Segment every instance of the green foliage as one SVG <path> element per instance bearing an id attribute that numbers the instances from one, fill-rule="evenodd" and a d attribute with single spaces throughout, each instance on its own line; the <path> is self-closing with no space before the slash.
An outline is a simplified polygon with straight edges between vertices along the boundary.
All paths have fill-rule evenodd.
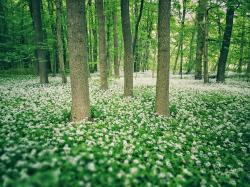
<path id="1" fill-rule="evenodd" d="M 0 186 L 24 186 L 109 186 L 176 186 L 180 185 L 185 186 L 247 186 L 249 180 L 247 172 L 249 167 L 249 155 L 247 151 L 249 143 L 249 135 L 250 107 L 249 84 L 244 82 L 234 81 L 227 84 L 214 84 L 203 86 L 188 80 L 172 82 L 170 95 L 171 111 L 171 118 L 159 117 L 154 113 L 155 97 L 155 91 L 153 87 L 140 87 L 135 89 L 133 98 L 122 98 L 122 89 L 112 84 L 109 91 L 100 91 L 96 81 L 91 80 L 91 115 L 95 120 L 73 124 L 68 120 L 71 103 L 70 86 L 61 84 L 61 78 L 52 78 L 50 84 L 42 86 L 37 83 L 37 78 L 24 76 L 14 77 L 0 77 L 0 125 Z"/>

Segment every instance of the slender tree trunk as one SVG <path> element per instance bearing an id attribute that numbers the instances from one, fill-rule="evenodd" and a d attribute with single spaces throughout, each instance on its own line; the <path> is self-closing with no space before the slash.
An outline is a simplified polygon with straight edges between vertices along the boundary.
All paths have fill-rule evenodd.
<path id="1" fill-rule="evenodd" d="M 35 33 L 35 41 L 37 48 L 37 60 L 39 64 L 39 69 L 40 83 L 43 84 L 50 82 L 48 80 L 47 64 L 46 53 L 44 49 L 43 49 L 41 45 L 42 45 L 44 41 L 42 28 L 41 9 L 41 1 L 39 0 L 31 0 L 30 3 L 31 3 L 32 13 L 33 22 Z"/>
<path id="2" fill-rule="evenodd" d="M 67 8 L 67 14 L 68 36 L 69 62 L 70 66 L 71 89 L 72 97 L 72 108 L 71 115 L 72 121 L 80 121 L 86 119 L 90 116 L 90 111 L 89 107 L 90 103 L 89 98 L 89 93 L 88 72 L 87 63 L 83 53 L 85 49 L 84 39 L 85 35 L 84 27 L 85 7 L 85 0 L 66 0 Z"/>
<path id="3" fill-rule="evenodd" d="M 170 19 L 171 1 L 169 0 L 159 0 L 158 11 L 158 58 L 157 73 L 156 94 L 156 113 L 160 115 L 170 116 L 169 101 L 169 75 L 170 53 Z"/>
<path id="4" fill-rule="evenodd" d="M 129 7 L 129 0 L 121 0 L 121 11 L 122 25 L 122 29 L 124 45 L 124 95 L 127 96 L 132 96 L 133 94 L 133 60 L 132 43 L 132 39 L 130 22 Z"/>
<path id="5" fill-rule="evenodd" d="M 56 62 L 57 54 L 56 50 L 57 46 L 56 47 L 56 42 L 53 42 L 52 46 L 53 46 L 50 50 L 50 62 L 52 74 L 53 78 L 56 74 Z M 51 31 L 54 37 L 56 37 L 56 30 L 55 23 L 53 17 L 54 19 L 54 10 L 53 1 L 49 0 L 47 0 L 48 8 L 48 10 L 50 17 L 52 20 L 50 25 Z"/>
<path id="6" fill-rule="evenodd" d="M 105 23 L 105 19 L 103 7 L 103 0 L 95 0 L 96 10 L 97 17 L 98 21 L 98 28 L 99 46 L 99 56 L 100 78 L 101 86 L 100 84 L 100 89 L 104 89 L 104 90 L 108 89 L 107 69 L 107 57 L 106 40 Z"/>
<path id="7" fill-rule="evenodd" d="M 58 52 L 59 66 L 59 70 L 62 77 L 62 83 L 66 83 L 67 82 L 67 78 L 66 77 L 64 65 L 63 52 L 63 48 L 62 35 L 62 27 L 61 22 L 62 24 L 61 17 L 61 0 L 56 0 L 56 30 L 57 46 Z"/>
<path id="8" fill-rule="evenodd" d="M 205 24 L 204 24 L 205 26 L 204 31 L 205 29 L 204 46 L 204 59 L 203 63 L 205 64 L 203 66 L 204 70 L 203 68 L 204 74 L 204 83 L 208 83 L 209 81 L 208 66 L 208 10 L 206 7 L 205 14 Z M 206 6 L 207 8 L 207 5 Z"/>
<path id="9" fill-rule="evenodd" d="M 206 1 L 208 0 L 199 0 L 199 3 L 197 11 L 197 45 L 196 52 L 195 69 L 195 79 L 202 79 L 202 57 L 204 49 L 204 17 Z"/>
<path id="10" fill-rule="evenodd" d="M 151 35 L 153 28 L 153 21 L 151 13 L 152 15 L 152 13 L 150 9 L 148 7 L 147 14 L 147 40 L 145 46 L 145 54 L 144 52 L 145 56 L 144 54 L 145 57 L 143 61 L 143 64 L 147 64 L 150 62 L 148 62 L 150 51 L 149 47 L 150 49 L 151 37 L 152 39 Z M 150 0 L 150 3 L 152 3 L 152 0 Z"/>
<path id="11" fill-rule="evenodd" d="M 179 57 L 181 47 L 180 42 L 180 41 L 179 39 L 177 46 L 178 44 L 177 52 L 176 56 L 173 70 L 173 74 L 175 74 L 176 73 L 177 65 Z"/>
<path id="12" fill-rule="evenodd" d="M 227 6 L 228 4 L 226 15 L 226 26 L 224 31 L 224 35 L 220 52 L 220 56 L 219 58 L 217 72 L 217 76 L 216 81 L 219 82 L 224 82 L 225 80 L 225 76 L 226 64 L 229 50 L 231 38 L 232 31 L 233 27 L 233 23 L 234 13 L 235 9 L 233 4 L 233 0 L 228 0 Z"/>
<path id="13" fill-rule="evenodd" d="M 93 68 L 92 66 L 93 70 L 91 71 L 97 71 L 97 63 L 96 65 L 97 61 L 97 37 L 96 24 L 95 7 L 92 8 L 91 0 L 89 0 L 88 5 L 89 3 L 90 14 L 89 16 L 91 28 L 90 27 L 91 31 L 92 35 L 93 35 L 92 46 L 91 50 L 92 52 L 91 62 L 94 63 Z"/>
<path id="14" fill-rule="evenodd" d="M 181 75 L 181 79 L 182 79 L 183 69 L 183 57 L 184 53 L 183 48 L 184 32 L 185 22 L 186 10 L 186 6 L 187 0 L 183 0 L 183 10 L 182 14 L 181 27 L 181 37 L 180 46 L 181 44 L 180 48 L 181 52 L 180 67 L 180 71 L 179 74 Z"/>
<path id="15" fill-rule="evenodd" d="M 139 25 L 141 20 L 141 19 L 143 11 L 144 1 L 145 0 L 141 0 L 139 14 L 137 20 L 136 19 L 135 30 L 133 42 L 133 53 L 134 59 L 138 60 L 138 58 L 134 56 L 139 54 L 136 53 L 137 42 L 138 36 Z M 139 61 L 135 61 L 134 64 L 134 69 L 137 73 L 138 72 L 140 68 L 139 67 Z"/>
<path id="16" fill-rule="evenodd" d="M 244 55 L 244 51 L 245 37 L 245 20 L 246 22 L 245 17 L 245 15 L 243 15 L 242 25 L 241 32 L 241 36 L 240 51 L 240 57 L 237 71 L 240 73 L 242 72 L 243 59 Z"/>
<path id="17" fill-rule="evenodd" d="M 248 40 L 248 50 L 249 52 L 248 53 L 247 66 L 246 74 L 250 77 L 250 40 Z M 250 31 L 248 37 L 250 38 Z"/>
<path id="18" fill-rule="evenodd" d="M 118 58 L 118 46 L 119 48 L 118 39 L 117 23 L 117 10 L 115 5 L 113 8 L 113 32 L 114 48 L 114 70 L 115 78 L 119 78 L 120 77 L 119 70 L 119 66 L 120 66 Z"/>
<path id="19" fill-rule="evenodd" d="M 192 71 L 194 63 L 193 60 L 193 54 L 194 50 L 193 47 L 194 39 L 196 34 L 196 30 L 195 29 L 192 33 L 192 34 L 189 47 L 189 60 L 188 64 L 187 71 L 186 73 L 188 74 Z"/>

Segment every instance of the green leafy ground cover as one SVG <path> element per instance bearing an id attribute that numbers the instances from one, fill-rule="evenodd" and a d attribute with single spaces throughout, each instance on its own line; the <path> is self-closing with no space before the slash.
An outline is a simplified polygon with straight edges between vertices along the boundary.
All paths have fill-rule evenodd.
<path id="1" fill-rule="evenodd" d="M 154 101 L 155 91 L 153 86 L 136 88 L 134 98 L 126 99 L 122 97 L 122 89 L 119 85 L 114 83 L 108 91 L 98 91 L 98 81 L 91 79 L 91 109 L 92 121 L 73 124 L 69 122 L 71 97 L 69 83 L 65 86 L 61 84 L 59 78 L 52 78 L 50 85 L 42 86 L 37 84 L 38 80 L 34 78 L 15 77 L 9 78 L 0 78 L 0 186 L 90 186 L 244 186 L 248 186 L 250 182 L 249 170 L 250 166 L 249 146 L 250 132 L 250 89 L 247 83 L 239 82 L 228 83 L 227 85 L 213 84 L 204 87 L 189 80 L 175 81 L 171 84 L 171 118 L 158 117 L 154 113 Z"/>

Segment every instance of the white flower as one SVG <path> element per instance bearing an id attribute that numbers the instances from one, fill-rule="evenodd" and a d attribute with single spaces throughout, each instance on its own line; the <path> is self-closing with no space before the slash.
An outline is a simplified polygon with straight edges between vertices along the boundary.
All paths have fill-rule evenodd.
<path id="1" fill-rule="evenodd" d="M 130 174 L 134 175 L 135 174 L 138 172 L 138 168 L 134 167 L 130 168 Z"/>
<path id="2" fill-rule="evenodd" d="M 87 167 L 89 171 L 93 171 L 92 172 L 96 171 L 96 167 L 94 163 L 95 162 L 92 162 L 88 163 Z"/>

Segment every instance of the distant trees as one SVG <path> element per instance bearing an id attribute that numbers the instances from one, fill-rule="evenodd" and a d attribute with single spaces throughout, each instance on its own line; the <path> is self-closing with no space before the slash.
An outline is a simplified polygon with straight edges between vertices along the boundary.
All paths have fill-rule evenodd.
<path id="1" fill-rule="evenodd" d="M 169 77 L 170 55 L 170 19 L 171 1 L 169 0 L 159 0 L 158 11 L 158 58 L 157 73 L 156 94 L 156 113 L 160 115 L 170 116 L 169 101 Z"/>
<path id="2" fill-rule="evenodd" d="M 46 53 L 44 49 L 43 48 L 44 37 L 43 34 L 43 28 L 41 14 L 41 0 L 30 0 L 32 16 L 34 29 L 35 31 L 35 39 L 37 56 L 37 60 L 39 64 L 39 70 L 40 82 L 41 84 L 48 83 L 48 75 L 47 64 Z"/>
<path id="3" fill-rule="evenodd" d="M 84 42 L 84 38 L 86 34 L 84 30 L 85 26 L 84 25 L 85 9 L 85 0 L 66 0 L 67 8 L 67 14 L 68 36 L 69 62 L 70 66 L 71 90 L 72 98 L 72 102 L 71 115 L 72 121 L 79 121 L 88 118 L 90 115 L 89 86 L 88 79 L 88 71 L 87 62 L 85 57 L 83 51 L 86 50 Z"/>
<path id="4" fill-rule="evenodd" d="M 132 96 L 133 94 L 133 62 L 132 43 L 132 39 L 130 22 L 129 7 L 129 0 L 121 0 L 121 8 L 122 28 L 123 37 L 124 49 L 124 95 L 127 96 Z"/>

